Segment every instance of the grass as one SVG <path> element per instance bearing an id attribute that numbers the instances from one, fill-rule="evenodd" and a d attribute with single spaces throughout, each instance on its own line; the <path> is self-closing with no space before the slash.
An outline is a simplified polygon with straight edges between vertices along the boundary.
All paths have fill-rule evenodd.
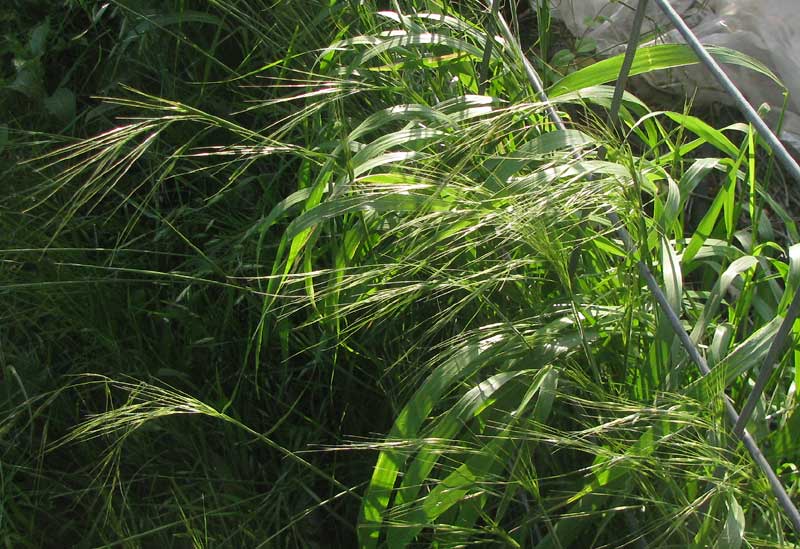
<path id="1" fill-rule="evenodd" d="M 40 77 L 24 111 L 12 111 L 22 68 L 6 75 L 1 101 L 10 114 L 2 153 L 6 187 L 0 206 L 0 358 L 3 418 L 0 428 L 0 540 L 8 547 L 341 547 L 790 546 L 799 542 L 747 452 L 733 441 L 721 407 L 724 394 L 743 406 L 800 279 L 800 251 L 795 220 L 770 192 L 777 169 L 749 126 L 739 123 L 721 127 L 691 110 L 657 111 L 626 94 L 619 128 L 605 123 L 620 59 L 571 68 L 559 65 L 550 24 L 538 30 L 530 55 L 568 129 L 557 131 L 527 81 L 518 47 L 494 37 L 502 14 L 473 1 L 453 6 L 430 0 L 378 6 L 372 2 L 137 2 L 67 2 L 63 18 L 52 17 L 53 3 L 40 2 L 40 18 L 9 8 L 25 33 L 4 28 L 6 51 Z M 748 426 L 794 499 L 798 494 L 797 350 L 795 342 L 772 376 Z M 637 271 L 639 259 L 649 265 L 714 374 L 700 379 Z M 685 48 L 664 46 L 641 51 L 634 66 L 638 73 L 694 62 Z M 606 215 L 614 210 L 633 237 L 639 254 L 628 254 Z M 756 61 L 722 49 L 717 58 L 765 72 Z M 48 107 L 68 92 L 75 97 L 75 115 Z M 706 211 L 695 214 L 699 187 L 712 191 Z"/>

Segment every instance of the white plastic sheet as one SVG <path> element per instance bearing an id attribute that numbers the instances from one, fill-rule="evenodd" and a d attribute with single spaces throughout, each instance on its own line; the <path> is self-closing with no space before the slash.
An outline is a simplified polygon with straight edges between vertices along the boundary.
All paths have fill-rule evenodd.
<path id="1" fill-rule="evenodd" d="M 671 0 L 671 4 L 683 17 L 704 44 L 728 47 L 752 56 L 773 70 L 786 86 L 790 94 L 781 137 L 796 149 L 800 151 L 800 0 Z M 600 54 L 611 55 L 623 51 L 629 36 L 638 0 L 622 2 L 607 0 L 550 0 L 554 16 L 560 19 L 575 36 L 593 38 Z M 719 89 L 704 67 L 693 67 L 648 76 L 649 83 L 662 90 L 694 98 L 695 104 L 730 103 L 730 98 Z M 774 127 L 784 104 L 783 90 L 767 78 L 753 71 L 738 67 L 726 66 L 725 70 L 755 108 L 766 103 L 771 108 L 767 119 Z M 684 42 L 677 31 L 669 31 L 668 21 L 655 3 L 650 1 L 642 31 L 644 36 L 651 32 L 655 42 Z"/>

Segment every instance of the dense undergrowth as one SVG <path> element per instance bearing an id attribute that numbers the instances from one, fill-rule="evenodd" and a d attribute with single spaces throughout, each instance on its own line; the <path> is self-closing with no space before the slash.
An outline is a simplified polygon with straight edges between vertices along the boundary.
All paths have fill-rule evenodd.
<path id="1" fill-rule="evenodd" d="M 546 7 L 520 17 L 514 5 L 495 13 L 480 3 L 399 2 L 89 1 L 48 2 L 13 2 L 1 12 L 4 60 L 0 101 L 9 121 L 0 138 L 5 187 L 0 200 L 0 366 L 2 374 L 0 445 L 0 540 L 8 547 L 398 547 L 783 546 L 798 542 L 754 463 L 729 434 L 721 398 L 743 404 L 800 279 L 800 250 L 795 220 L 769 192 L 781 176 L 747 124 L 721 127 L 685 112 L 656 112 L 631 95 L 625 96 L 620 127 L 606 122 L 618 62 L 558 64 Z M 800 417 L 796 402 L 799 351 L 795 344 L 773 376 L 749 426 L 794 499 L 800 497 Z M 715 374 L 701 380 L 637 273 L 639 258 L 651 267 Z M 520 47 L 497 37 L 506 18 L 516 34 L 538 38 L 527 50 L 568 130 L 558 131 L 527 81 Z M 637 56 L 636 73 L 694 62 L 681 46 L 660 46 Z M 615 210 L 638 244 L 638 256 L 625 251 L 606 215 Z M 717 49 L 718 58 L 764 70 L 755 61 Z M 513 26 L 539 24 L 535 33 Z"/>

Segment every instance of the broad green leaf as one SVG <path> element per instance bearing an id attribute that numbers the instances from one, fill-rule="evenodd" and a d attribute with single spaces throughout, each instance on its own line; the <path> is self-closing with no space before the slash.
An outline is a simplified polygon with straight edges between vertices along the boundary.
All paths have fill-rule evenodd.
<path id="1" fill-rule="evenodd" d="M 576 57 L 574 53 L 567 49 L 561 49 L 554 54 L 550 61 L 550 65 L 559 68 L 563 71 L 563 68 L 570 64 L 574 61 Z"/>
<path id="2" fill-rule="evenodd" d="M 533 415 L 533 419 L 538 423 L 544 425 L 549 417 L 555 400 L 559 377 L 559 371 L 553 368 L 546 373 L 539 390 L 539 396 L 536 402 Z"/>
<path id="3" fill-rule="evenodd" d="M 488 444 L 440 482 L 436 486 L 423 500 L 421 505 L 413 509 L 408 516 L 403 518 L 407 526 L 390 529 L 387 540 L 388 548 L 399 549 L 406 547 L 423 527 L 430 524 L 453 506 L 457 504 L 470 492 L 481 491 L 480 485 L 504 466 L 505 449 L 510 443 L 507 433 L 513 422 L 506 426 L 502 432 L 492 438 Z M 512 418 L 519 419 L 541 387 L 551 368 L 547 367 L 537 372 L 525 395 L 512 414 Z"/>
<path id="4" fill-rule="evenodd" d="M 485 41 L 487 36 L 484 30 L 470 21 L 458 17 L 459 15 L 457 11 L 448 10 L 449 14 L 434 12 L 424 12 L 414 13 L 412 17 L 424 21 L 428 24 L 445 25 L 469 36 L 481 44 L 481 48 L 485 47 Z"/>
<path id="5" fill-rule="evenodd" d="M 636 75 L 669 68 L 698 64 L 696 55 L 687 44 L 664 44 L 637 48 L 630 75 Z M 553 98 L 566 93 L 617 80 L 623 63 L 624 53 L 614 57 L 600 61 L 567 76 L 554 84 L 547 93 Z M 777 77 L 761 63 L 739 52 L 722 47 L 708 46 L 708 50 L 717 61 L 742 66 L 759 72 L 769 77 L 782 86 Z"/>
<path id="6" fill-rule="evenodd" d="M 575 47 L 575 51 L 580 54 L 588 54 L 597 51 L 597 41 L 590 37 L 582 37 L 576 40 Z"/>
<path id="7" fill-rule="evenodd" d="M 487 161 L 487 167 L 500 182 L 504 182 L 533 160 L 554 152 L 564 150 L 571 153 L 576 152 L 582 147 L 594 145 L 595 141 L 586 134 L 580 131 L 567 129 L 545 133 L 530 140 L 519 146 L 516 150 L 501 158 Z"/>
<path id="8" fill-rule="evenodd" d="M 421 128 L 413 128 L 396 132 L 382 136 L 361 149 L 354 155 L 351 161 L 354 169 L 359 167 L 363 163 L 374 158 L 380 154 L 393 147 L 404 145 L 417 141 L 426 141 L 447 135 L 440 131 Z"/>
<path id="9" fill-rule="evenodd" d="M 286 238 L 294 238 L 302 234 L 306 231 L 328 220 L 348 213 L 360 211 L 365 212 L 413 212 L 424 208 L 429 211 L 451 211 L 454 206 L 451 202 L 432 198 L 428 195 L 409 194 L 388 194 L 376 197 L 363 196 L 340 198 L 324 202 L 294 219 L 286 229 Z"/>
<path id="10" fill-rule="evenodd" d="M 717 541 L 716 547 L 719 549 L 739 549 L 744 539 L 745 527 L 745 518 L 743 509 L 732 494 L 727 498 L 727 513 L 723 529 Z"/>
<path id="11" fill-rule="evenodd" d="M 711 235 L 718 221 L 719 215 L 722 210 L 726 196 L 726 192 L 720 191 L 717 194 L 698 225 L 687 246 L 682 255 L 682 261 L 684 265 L 689 265 Z"/>
<path id="12" fill-rule="evenodd" d="M 410 151 L 401 151 L 378 155 L 372 158 L 363 161 L 359 164 L 353 167 L 353 176 L 357 177 L 378 167 L 393 164 L 397 164 L 401 166 L 415 160 L 424 159 L 427 155 L 418 152 Z"/>
<path id="13" fill-rule="evenodd" d="M 719 278 L 712 289 L 708 299 L 704 307 L 700 317 L 695 324 L 690 336 L 693 342 L 697 344 L 702 342 L 703 337 L 708 326 L 711 321 L 717 313 L 721 304 L 722 300 L 727 294 L 734 280 L 743 273 L 752 268 L 758 264 L 758 259 L 753 256 L 744 256 L 732 262 Z"/>
<path id="14" fill-rule="evenodd" d="M 302 204 L 308 199 L 312 191 L 312 188 L 305 188 L 296 191 L 286 198 L 282 200 L 274 206 L 268 215 L 250 228 L 245 234 L 244 239 L 248 238 L 256 233 L 260 233 L 270 228 L 273 224 L 287 213 L 293 208 Z"/>
<path id="15" fill-rule="evenodd" d="M 665 293 L 669 303 L 674 312 L 680 316 L 682 308 L 683 284 L 683 277 L 681 271 L 680 259 L 674 250 L 671 243 L 666 239 L 662 237 L 662 267 Z"/>
<path id="16" fill-rule="evenodd" d="M 436 109 L 452 117 L 453 117 L 464 111 L 468 111 L 472 109 L 477 109 L 499 107 L 507 103 L 500 99 L 484 95 L 480 95 L 466 94 L 444 100 L 436 104 Z"/>
<path id="17" fill-rule="evenodd" d="M 584 103 L 588 101 L 607 108 L 611 106 L 615 90 L 614 86 L 600 85 L 588 87 L 551 98 L 553 104 L 570 103 Z M 623 104 L 629 107 L 633 106 L 643 113 L 647 110 L 647 106 L 642 101 L 632 94 L 628 92 L 623 92 Z"/>
<path id="18" fill-rule="evenodd" d="M 766 223 L 764 224 L 759 223 L 761 211 L 757 211 L 756 203 L 757 199 L 756 153 L 757 155 L 756 142 L 756 132 L 754 127 L 750 126 L 747 132 L 747 168 L 748 194 L 749 200 L 748 202 L 750 218 L 756 226 L 754 230 L 757 234 L 763 226 L 770 227 L 768 216 L 762 216 Z M 770 239 L 773 239 L 773 235 L 770 235 Z"/>
<path id="19" fill-rule="evenodd" d="M 662 234 L 667 238 L 671 233 L 676 232 L 676 222 L 680 212 L 681 198 L 680 189 L 673 179 L 667 175 L 666 179 L 667 183 L 667 195 L 663 205 L 658 213 L 656 218 Z"/>
<path id="20" fill-rule="evenodd" d="M 534 370 L 519 370 L 510 372 L 503 372 L 491 377 L 474 387 L 462 396 L 460 400 L 447 411 L 430 432 L 425 433 L 425 438 L 434 441 L 446 441 L 456 436 L 472 418 L 478 415 L 495 402 L 495 394 L 509 382 L 521 376 L 535 374 Z M 412 502 L 415 499 L 431 471 L 440 458 L 440 454 L 435 447 L 428 449 L 423 447 L 405 472 L 402 483 L 396 494 L 393 505 L 397 506 Z"/>
<path id="21" fill-rule="evenodd" d="M 5 87 L 21 93 L 30 99 L 35 100 L 40 100 L 45 94 L 43 75 L 44 69 L 39 59 L 19 61 L 16 65 L 16 74 L 14 80 Z"/>
<path id="22" fill-rule="evenodd" d="M 689 396 L 699 401 L 710 402 L 724 391 L 733 381 L 746 372 L 762 365 L 774 337 L 782 321 L 782 317 L 777 317 L 758 330 L 737 346 L 728 356 L 712 369 L 710 373 L 689 385 L 685 392 Z"/>
<path id="23" fill-rule="evenodd" d="M 712 145 L 732 158 L 735 159 L 740 157 L 739 150 L 722 132 L 714 128 L 699 118 L 689 115 L 668 111 L 662 113 L 679 124 L 700 137 L 706 142 Z"/>
<path id="24" fill-rule="evenodd" d="M 693 161 L 691 165 L 686 170 L 681 177 L 679 185 L 682 202 L 684 202 L 690 197 L 692 192 L 696 189 L 697 185 L 715 169 L 721 164 L 719 158 L 698 158 Z"/>
<path id="25" fill-rule="evenodd" d="M 329 51 L 339 49 L 346 49 L 356 45 L 368 45 L 367 49 L 357 56 L 350 66 L 354 69 L 363 68 L 372 59 L 390 50 L 397 48 L 405 48 L 419 46 L 445 46 L 453 50 L 469 53 L 480 59 L 484 53 L 482 49 L 470 43 L 448 35 L 433 33 L 407 33 L 403 31 L 392 31 L 393 36 L 388 37 L 362 36 L 342 41 L 328 48 L 323 55 Z"/>
<path id="26" fill-rule="evenodd" d="M 406 441 L 418 438 L 421 426 L 443 395 L 455 382 L 476 372 L 490 361 L 504 355 L 503 347 L 509 341 L 505 335 L 499 334 L 486 339 L 472 341 L 454 353 L 452 357 L 434 370 L 398 415 L 388 436 L 387 441 Z M 383 516 L 394 488 L 397 476 L 405 460 L 403 452 L 389 449 L 380 453 L 369 485 L 362 504 L 358 533 L 361 549 L 372 549 L 376 547 L 380 535 Z M 547 365 L 557 357 L 580 347 L 582 339 L 571 318 L 565 317 L 556 320 L 534 331 L 530 336 L 526 336 L 526 344 L 521 348 L 517 333 L 511 336 L 511 349 L 519 356 L 527 356 L 538 365 Z M 546 389 L 551 390 L 553 381 L 546 377 L 536 382 L 542 384 L 547 378 Z M 551 400 L 553 395 L 548 393 L 545 398 Z M 529 390 L 528 398 L 534 396 Z M 536 353 L 530 354 L 533 348 Z"/>
<path id="27" fill-rule="evenodd" d="M 622 245 L 622 244 L 611 240 L 606 237 L 598 236 L 592 239 L 592 244 L 604 253 L 608 253 L 618 257 L 625 258 L 629 257 L 628 253 Z"/>
<path id="28" fill-rule="evenodd" d="M 461 52 L 442 55 L 426 55 L 418 57 L 405 57 L 406 60 L 367 68 L 370 72 L 385 72 L 389 73 L 399 71 L 404 69 L 409 70 L 417 70 L 423 67 L 430 69 L 450 69 L 454 72 L 457 72 L 459 68 L 463 66 L 462 63 L 473 63 L 481 60 L 472 54 Z"/>
<path id="29" fill-rule="evenodd" d="M 349 140 L 356 141 L 366 134 L 398 120 L 416 120 L 430 122 L 446 127 L 452 127 L 454 124 L 450 117 L 439 110 L 424 105 L 414 104 L 409 104 L 405 105 L 398 105 L 376 112 L 369 116 L 350 133 Z"/>
<path id="30" fill-rule="evenodd" d="M 724 323 L 716 326 L 713 338 L 709 348 L 708 361 L 708 365 L 712 368 L 723 360 L 727 356 L 730 343 L 733 339 L 735 332 L 732 325 L 728 323 Z"/>
<path id="31" fill-rule="evenodd" d="M 717 193 L 724 198 L 723 203 L 723 217 L 727 240 L 731 242 L 737 233 L 736 228 L 736 223 L 740 216 L 741 212 L 740 199 L 737 194 L 738 180 L 740 172 L 740 167 L 745 158 L 745 154 L 738 154 L 733 162 L 733 166 L 728 174 L 727 181 Z M 752 247 L 751 242 L 752 242 L 751 235 L 748 231 L 747 236 L 749 242 L 745 248 L 746 251 L 750 252 Z"/>
<path id="32" fill-rule="evenodd" d="M 800 244 L 794 244 L 788 249 L 789 265 L 789 269 L 784 281 L 785 290 L 779 306 L 779 311 L 786 311 L 796 291 L 800 291 Z"/>
<path id="33" fill-rule="evenodd" d="M 428 189 L 437 187 L 437 181 L 414 174 L 392 172 L 390 173 L 379 173 L 364 175 L 356 179 L 356 183 L 362 183 L 392 186 L 392 190 L 400 188 L 407 191 Z"/>
<path id="34" fill-rule="evenodd" d="M 44 55 L 46 51 L 47 41 L 50 31 L 50 25 L 49 18 L 46 18 L 43 22 L 36 26 L 31 32 L 30 39 L 28 45 L 28 49 L 32 57 L 38 57 Z"/>
<path id="35" fill-rule="evenodd" d="M 715 259 L 731 261 L 741 258 L 744 254 L 741 249 L 723 240 L 711 238 L 707 238 L 695 256 L 692 265 L 693 269 L 687 269 L 686 272 L 690 272 L 697 268 L 701 267 L 701 260 L 706 260 Z"/>
<path id="36" fill-rule="evenodd" d="M 420 33 L 425 31 L 425 25 L 432 25 L 449 27 L 461 34 L 466 34 L 479 43 L 485 42 L 486 34 L 481 31 L 480 27 L 466 20 L 460 19 L 458 12 L 452 11 L 447 16 L 443 13 L 418 12 L 414 12 L 406 14 L 401 14 L 395 11 L 383 10 L 376 12 L 376 14 L 402 25 L 409 31 L 413 33 Z M 417 23 L 416 21 L 422 21 L 422 24 Z"/>
<path id="37" fill-rule="evenodd" d="M 453 383 L 474 373 L 493 357 L 497 348 L 505 341 L 505 337 L 498 335 L 488 339 L 471 341 L 440 366 L 436 368 L 415 393 L 398 415 L 386 440 L 408 441 L 418 437 L 419 430 L 430 412 Z M 380 454 L 376 463 L 371 480 L 363 500 L 359 522 L 358 535 L 362 549 L 371 549 L 377 546 L 383 520 L 382 516 L 388 504 L 399 471 L 405 459 L 402 451 L 384 450 Z"/>
<path id="38" fill-rule="evenodd" d="M 48 112 L 63 122 L 68 122 L 74 119 L 76 110 L 76 98 L 74 93 L 70 90 L 66 88 L 58 88 L 51 96 L 44 99 L 44 106 Z"/>

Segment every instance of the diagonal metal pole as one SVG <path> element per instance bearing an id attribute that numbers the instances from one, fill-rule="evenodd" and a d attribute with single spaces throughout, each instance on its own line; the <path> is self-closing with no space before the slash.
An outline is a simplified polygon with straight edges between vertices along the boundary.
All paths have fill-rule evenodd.
<path id="1" fill-rule="evenodd" d="M 767 476 L 772 490 L 791 522 L 796 533 L 800 536 L 800 513 L 759 449 L 758 456 L 754 455 L 751 446 L 757 450 L 757 445 L 745 428 L 772 373 L 791 329 L 800 312 L 800 292 L 796 292 L 785 317 L 771 345 L 763 366 L 741 414 L 737 415 L 729 399 L 725 399 L 726 410 L 730 420 L 733 424 L 733 434 L 742 440 L 748 450 Z M 784 168 L 796 182 L 800 184 L 800 166 L 787 150 L 779 138 L 775 135 L 716 61 L 705 48 L 683 19 L 667 0 L 654 0 L 702 62 L 717 80 L 722 88 L 731 96 L 742 113 L 766 142 Z"/>
<path id="2" fill-rule="evenodd" d="M 632 29 L 626 49 L 625 55 L 618 79 L 616 83 L 610 111 L 610 118 L 613 125 L 618 125 L 619 120 L 618 116 L 623 96 L 638 45 L 643 21 L 645 16 L 647 4 L 647 0 L 640 0 L 636 11 L 634 17 Z"/>
<path id="3" fill-rule="evenodd" d="M 495 30 L 494 28 L 500 6 L 500 0 L 490 0 L 491 15 L 487 24 L 487 36 L 486 45 L 480 67 L 479 95 L 484 94 L 489 79 L 488 77 L 489 69 L 494 43 Z"/>
<path id="4" fill-rule="evenodd" d="M 519 42 L 513 34 L 510 29 L 502 14 L 498 13 L 497 18 L 501 32 L 505 41 L 511 48 L 522 64 L 527 77 L 532 86 L 536 92 L 539 99 L 546 107 L 548 115 L 555 126 L 560 130 L 565 130 L 566 126 L 553 106 L 544 90 L 544 84 L 533 66 L 525 55 Z"/>
<path id="5" fill-rule="evenodd" d="M 761 136 L 770 146 L 784 167 L 799 184 L 800 182 L 800 167 L 781 142 L 764 122 L 735 85 L 700 42 L 682 18 L 669 3 L 663 0 L 655 0 L 703 63 L 712 73 L 726 92 L 730 94 L 744 115 L 753 125 Z M 800 312 L 800 292 L 796 292 L 786 315 L 774 339 L 755 384 L 735 426 L 733 431 L 736 436 L 740 436 L 749 420 L 766 385 L 779 359 L 792 327 Z"/>
<path id="6" fill-rule="evenodd" d="M 795 322 L 800 314 L 800 291 L 795 291 L 792 301 L 765 358 L 764 363 L 737 422 L 732 430 L 737 437 L 741 434 L 755 409 L 759 399 L 775 368 L 780 361 L 780 357 Z"/>
<path id="7" fill-rule="evenodd" d="M 779 138 L 775 135 L 716 61 L 705 48 L 683 19 L 670 4 L 667 0 L 653 0 L 670 20 L 696 54 L 700 60 L 709 70 L 717 80 L 726 93 L 731 95 L 740 111 L 754 127 L 760 135 L 768 144 L 786 171 L 794 178 L 796 182 L 800 183 L 800 166 L 789 153 Z"/>
<path id="8" fill-rule="evenodd" d="M 637 264 L 640 273 L 689 357 L 696 364 L 703 377 L 711 373 L 710 368 L 691 339 L 648 266 L 640 259 Z M 743 427 L 739 437 L 750 455 L 765 476 L 776 498 L 792 524 L 796 533 L 800 536 L 800 513 L 766 458 L 749 432 Z M 514 50 L 524 68 L 529 81 L 540 99 L 546 106 L 548 115 L 555 126 L 560 129 L 565 129 L 564 123 L 551 103 L 544 89 L 543 82 L 525 56 L 519 43 L 513 35 L 501 14 L 498 14 L 498 21 L 505 40 Z M 765 138 L 770 145 L 775 141 L 778 148 L 784 152 L 790 163 L 796 170 L 798 183 L 800 180 L 800 166 L 794 161 L 780 142 L 758 116 L 749 104 L 691 32 L 677 13 L 663 0 L 655 0 L 662 9 L 668 8 L 674 16 L 694 39 L 699 48 L 727 81 L 750 110 L 763 129 L 772 139 Z M 629 253 L 636 254 L 638 250 L 630 235 L 615 212 L 609 212 L 608 217 Z M 723 395 L 723 402 L 727 418 L 731 425 L 735 426 L 739 423 L 740 417 L 727 395 Z M 702 61 L 706 63 L 703 56 L 698 53 Z"/>

